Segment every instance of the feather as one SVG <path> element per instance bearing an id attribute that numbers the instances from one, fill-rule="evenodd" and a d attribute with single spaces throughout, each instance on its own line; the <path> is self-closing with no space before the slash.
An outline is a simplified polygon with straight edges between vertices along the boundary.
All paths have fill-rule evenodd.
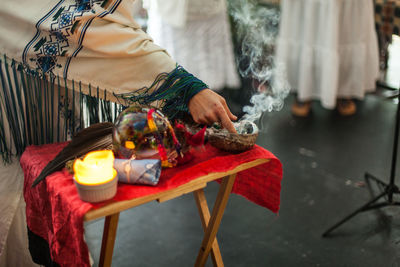
<path id="1" fill-rule="evenodd" d="M 86 154 L 91 151 L 105 149 L 109 148 L 112 144 L 112 133 L 114 126 L 114 124 L 110 122 L 105 122 L 94 124 L 87 128 L 82 130 L 75 135 L 66 147 L 64 147 L 62 151 L 58 153 L 56 157 L 51 161 L 47 164 L 40 174 L 33 183 L 32 187 L 36 186 L 39 182 L 43 180 L 49 175 L 54 172 L 62 169 L 65 165 L 67 161 L 80 157 Z"/>

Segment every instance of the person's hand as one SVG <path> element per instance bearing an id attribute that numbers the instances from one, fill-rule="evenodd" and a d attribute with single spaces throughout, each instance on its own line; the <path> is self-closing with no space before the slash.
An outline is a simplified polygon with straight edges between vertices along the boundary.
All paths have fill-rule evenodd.
<path id="1" fill-rule="evenodd" d="M 232 121 L 237 119 L 237 117 L 231 113 L 228 107 L 224 98 L 216 93 L 209 89 L 204 89 L 191 98 L 188 107 L 191 114 L 195 122 L 201 124 L 205 124 L 210 125 L 215 122 L 221 123 L 222 127 L 227 129 L 229 132 L 236 133 L 236 131 Z"/>

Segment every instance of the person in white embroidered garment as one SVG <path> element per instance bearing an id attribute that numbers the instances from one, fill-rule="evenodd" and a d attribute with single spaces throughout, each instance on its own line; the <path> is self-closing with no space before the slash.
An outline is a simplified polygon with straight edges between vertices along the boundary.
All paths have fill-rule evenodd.
<path id="1" fill-rule="evenodd" d="M 164 49 L 154 44 L 152 40 L 135 21 L 132 14 L 134 0 L 33 0 L 29 1 L 17 0 L 4 0 L 0 12 L 0 141 L 0 147 L 3 160 L 12 161 L 12 165 L 0 165 L 0 266 L 35 266 L 27 251 L 26 226 L 24 208 L 25 203 L 22 196 L 23 174 L 18 162 L 18 158 L 28 144 L 40 144 L 52 141 L 65 141 L 68 135 L 64 135 L 65 140 L 54 139 L 52 130 L 47 137 L 48 128 L 58 124 L 59 120 L 52 121 L 54 125 L 47 124 L 49 116 L 53 114 L 64 116 L 65 121 L 74 121 L 74 106 L 83 107 L 76 98 L 68 99 L 69 95 L 79 94 L 79 100 L 84 98 L 84 94 L 93 96 L 93 90 L 98 97 L 116 102 L 139 99 L 140 103 L 151 104 L 155 102 L 162 103 L 161 107 L 173 115 L 178 111 L 189 112 L 196 122 L 204 124 L 219 122 L 231 132 L 235 131 L 232 121 L 237 119 L 230 111 L 224 99 L 213 91 L 204 83 L 178 65 Z M 146 88 L 146 94 L 131 96 L 134 90 Z M 99 105 L 95 105 L 98 117 L 106 116 L 105 109 L 98 110 Z M 65 125 L 66 131 L 74 130 L 73 122 Z M 89 98 L 84 99 L 87 106 Z M 185 79 L 191 82 L 180 82 Z M 59 97 L 57 103 L 53 101 Z"/>

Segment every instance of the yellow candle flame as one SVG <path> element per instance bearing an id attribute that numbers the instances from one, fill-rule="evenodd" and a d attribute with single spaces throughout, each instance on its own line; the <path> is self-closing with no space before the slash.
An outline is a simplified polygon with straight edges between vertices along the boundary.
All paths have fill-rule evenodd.
<path id="1" fill-rule="evenodd" d="M 91 152 L 86 155 L 83 160 L 79 159 L 75 160 L 73 167 L 74 171 L 74 176 L 76 181 L 81 184 L 88 185 L 96 185 L 103 184 L 111 180 L 115 177 L 117 173 L 113 166 L 114 160 L 114 156 L 111 150 L 103 150 Z"/>

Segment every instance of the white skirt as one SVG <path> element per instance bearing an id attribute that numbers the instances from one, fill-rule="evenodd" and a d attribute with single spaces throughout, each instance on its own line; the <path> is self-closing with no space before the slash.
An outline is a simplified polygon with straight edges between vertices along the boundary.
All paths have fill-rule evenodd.
<path id="1" fill-rule="evenodd" d="M 147 24 L 147 32 L 154 40 L 156 44 L 166 49 L 173 59 L 182 66 L 189 72 L 204 82 L 212 89 L 216 91 L 220 91 L 225 87 L 235 89 L 240 87 L 240 81 L 236 67 L 231 36 L 230 25 L 228 19 L 226 6 L 222 11 L 215 15 L 204 18 L 188 19 L 184 27 L 180 28 L 169 25 L 157 14 L 149 10 L 149 18 Z"/>
<path id="2" fill-rule="evenodd" d="M 374 25 L 373 2 L 364 0 L 282 0 L 282 13 L 279 36 L 277 43 L 277 60 L 281 62 L 286 66 L 289 83 L 298 94 L 299 101 L 318 99 L 325 108 L 334 108 L 336 104 L 336 99 L 348 97 L 362 99 L 365 93 L 375 89 L 375 83 L 379 74 L 378 44 Z"/>

